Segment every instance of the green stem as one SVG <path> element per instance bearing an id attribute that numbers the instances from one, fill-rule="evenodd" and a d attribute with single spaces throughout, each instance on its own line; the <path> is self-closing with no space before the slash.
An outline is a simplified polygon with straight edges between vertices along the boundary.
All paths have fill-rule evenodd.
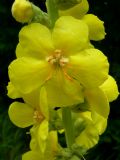
<path id="1" fill-rule="evenodd" d="M 67 108 L 63 108 L 62 111 L 62 117 L 65 130 L 66 140 L 67 146 L 70 148 L 74 142 L 74 129 L 73 124 L 71 111 L 69 107 L 65 107 Z M 57 4 L 56 6 L 55 0 L 46 0 L 47 11 L 51 22 L 51 27 L 53 28 L 55 24 L 55 23 L 59 16 L 58 11 Z"/>
<path id="2" fill-rule="evenodd" d="M 62 114 L 63 124 L 64 126 L 66 139 L 67 147 L 71 148 L 71 147 L 74 142 L 74 127 L 72 117 L 71 111 L 69 107 L 64 107 L 66 108 L 62 108 Z"/>
<path id="3" fill-rule="evenodd" d="M 47 10 L 51 23 L 51 27 L 53 28 L 55 23 L 59 16 L 58 11 L 57 4 L 56 6 L 55 0 L 46 0 L 46 4 Z"/>

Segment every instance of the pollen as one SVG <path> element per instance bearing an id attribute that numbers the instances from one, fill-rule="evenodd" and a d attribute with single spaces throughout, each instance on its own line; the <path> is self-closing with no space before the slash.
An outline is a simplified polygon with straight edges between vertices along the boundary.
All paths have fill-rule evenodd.
<path id="1" fill-rule="evenodd" d="M 58 49 L 56 49 L 53 54 L 53 55 L 48 56 L 46 59 L 46 61 L 53 65 L 59 65 L 60 67 L 64 67 L 69 61 L 69 59 L 63 56 L 62 51 Z"/>
<path id="2" fill-rule="evenodd" d="M 39 122 L 40 123 L 44 118 L 45 117 L 41 114 L 42 113 L 37 110 L 35 110 L 34 112 L 33 119 L 36 121 L 34 122 Z"/>

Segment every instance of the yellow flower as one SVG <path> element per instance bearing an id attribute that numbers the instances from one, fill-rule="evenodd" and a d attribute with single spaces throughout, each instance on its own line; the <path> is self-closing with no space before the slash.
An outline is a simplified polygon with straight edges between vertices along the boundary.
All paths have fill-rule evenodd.
<path id="1" fill-rule="evenodd" d="M 14 99 L 19 98 L 23 98 L 24 102 L 33 107 L 33 108 L 37 108 L 38 110 L 42 110 L 41 111 L 45 116 L 48 120 L 49 118 L 49 116 L 48 105 L 46 91 L 44 87 L 43 86 L 40 90 L 36 90 L 32 92 L 31 92 L 28 94 L 24 94 L 18 91 L 11 82 L 9 82 L 7 88 L 8 92 L 7 94 L 10 98 Z"/>
<path id="2" fill-rule="evenodd" d="M 32 100 L 32 96 L 29 97 L 28 95 L 28 98 L 29 104 L 17 102 L 14 102 L 10 105 L 8 113 L 11 121 L 17 126 L 23 128 L 33 125 L 37 127 L 37 131 L 36 133 L 40 147 L 40 149 L 44 152 L 46 145 L 46 140 L 48 136 L 49 126 L 49 114 L 46 96 L 46 92 L 44 88 L 42 86 L 40 93 L 40 105 L 36 106 L 37 103 L 34 100 L 31 104 L 30 97 L 31 97 Z"/>
<path id="3" fill-rule="evenodd" d="M 75 5 L 75 6 L 65 10 L 59 10 L 60 17 L 61 16 L 66 16 L 64 15 L 69 16 L 70 16 L 70 15 L 74 17 L 79 19 L 80 18 L 81 18 L 87 13 L 89 9 L 89 5 L 87 0 L 82 0 L 79 4 Z"/>
<path id="4" fill-rule="evenodd" d="M 32 19 L 33 15 L 33 11 L 32 4 L 27 0 L 15 0 L 15 1 L 12 6 L 12 14 L 16 21 L 21 22 L 23 23 L 28 22 Z"/>
<path id="5" fill-rule="evenodd" d="M 87 100 L 89 107 L 90 110 L 93 111 L 97 112 L 97 113 L 105 118 L 108 118 L 110 108 L 109 106 L 109 102 L 106 95 L 105 94 L 103 90 L 102 91 L 99 87 L 94 89 L 89 90 L 91 89 L 87 89 L 84 91 L 85 99 Z"/>
<path id="6" fill-rule="evenodd" d="M 109 102 L 111 102 L 116 99 L 117 99 L 117 98 L 119 94 L 118 87 L 116 83 L 116 82 L 112 76 L 109 76 L 107 80 L 105 80 L 105 82 L 97 88 L 89 89 L 85 89 L 84 92 L 85 101 L 84 102 L 79 104 L 76 109 L 79 109 L 81 111 L 90 110 L 91 112 L 95 112 L 94 111 L 100 115 L 107 119 L 109 114 L 110 107 L 109 106 Z"/>
<path id="7" fill-rule="evenodd" d="M 94 40 L 97 41 L 101 40 L 105 38 L 106 32 L 105 34 L 104 22 L 102 21 L 96 16 L 92 14 L 85 14 L 87 15 L 83 16 L 82 20 L 88 25 L 89 31 L 89 36 L 90 40 Z"/>
<path id="8" fill-rule="evenodd" d="M 91 112 L 91 117 L 95 127 L 97 130 L 99 135 L 103 134 L 106 129 L 107 125 L 107 118 L 105 118 L 102 116 L 98 114 L 94 111 Z"/>
<path id="9" fill-rule="evenodd" d="M 48 108 L 47 99 L 46 91 L 44 87 L 42 87 L 40 91 L 40 93 L 39 97 L 36 98 L 38 99 L 33 98 L 36 95 L 33 95 L 33 97 L 31 95 L 23 96 L 25 101 L 29 103 L 14 102 L 10 105 L 8 113 L 9 113 L 9 116 L 12 122 L 19 127 L 24 128 L 34 124 L 38 124 L 42 122 L 42 121 L 46 119 L 47 121 L 49 118 L 49 112 Z M 12 89 L 13 88 L 9 88 L 8 93 L 10 94 Z M 17 92 L 16 89 L 15 91 L 14 89 L 14 96 Z M 12 83 L 11 86 L 13 86 Z M 38 104 L 37 102 L 38 100 Z"/>
<path id="10" fill-rule="evenodd" d="M 56 22 L 53 31 L 51 31 L 46 27 L 40 24 L 34 23 L 24 27 L 20 32 L 19 37 L 19 43 L 16 50 L 16 54 L 18 58 L 11 63 L 9 67 L 9 74 L 10 80 L 15 87 L 20 93 L 27 94 L 35 90 L 39 89 L 43 85 L 46 87 L 48 100 L 50 106 L 58 106 L 62 107 L 83 102 L 84 100 L 83 92 L 82 91 L 83 87 L 88 88 L 93 88 L 97 87 L 103 83 L 108 77 L 108 73 L 109 65 L 106 56 L 100 51 L 89 46 L 88 32 L 88 28 L 86 24 L 82 21 L 69 16 L 64 17 L 60 17 Z"/>
<path id="11" fill-rule="evenodd" d="M 79 119 L 82 119 L 85 126 L 85 130 L 84 128 L 83 130 L 75 140 L 76 144 L 77 144 L 85 148 L 85 149 L 89 149 L 96 145 L 98 143 L 99 139 L 99 135 L 100 135 L 105 131 L 107 124 L 107 119 L 104 118 L 95 112 L 84 112 L 82 113 L 76 114 L 77 118 L 77 121 L 79 121 Z"/>
<path id="12" fill-rule="evenodd" d="M 85 98 L 87 99 L 91 109 L 93 111 L 95 110 L 97 113 L 106 118 L 108 117 L 110 108 L 109 106 L 109 102 L 111 102 L 115 100 L 115 98 L 116 100 L 119 94 L 118 87 L 116 83 L 116 82 L 112 76 L 109 76 L 107 80 L 101 85 L 100 84 L 99 88 L 89 90 L 85 90 Z"/>
<path id="13" fill-rule="evenodd" d="M 111 102 L 115 100 L 116 100 L 119 95 L 118 87 L 115 80 L 112 76 L 109 76 L 108 78 L 100 87 L 104 92 L 107 97 L 109 102 Z"/>
<path id="14" fill-rule="evenodd" d="M 19 93 L 11 82 L 8 82 L 7 89 L 8 93 L 7 91 L 7 96 L 13 99 L 20 98 L 21 98 L 21 94 Z"/>
<path id="15" fill-rule="evenodd" d="M 94 40 L 96 41 L 101 40 L 105 38 L 106 32 L 105 34 L 104 22 L 102 21 L 96 16 L 92 14 L 87 14 L 87 13 L 89 9 L 89 5 L 87 0 L 81 0 L 83 1 L 79 4 L 69 9 L 65 10 L 63 10 L 59 11 L 60 16 L 65 16 L 66 14 L 66 16 L 70 15 L 74 17 L 82 20 L 88 25 L 89 31 L 89 36 L 90 40 Z"/>
<path id="16" fill-rule="evenodd" d="M 34 146 L 38 143 L 36 139 L 35 140 L 36 134 L 34 133 L 35 135 L 33 136 L 32 134 L 31 147 L 31 151 L 29 151 L 24 154 L 23 153 L 22 160 L 46 160 L 50 159 L 48 160 L 53 160 L 55 159 L 55 155 L 57 151 L 58 147 L 57 133 L 56 131 L 53 131 L 49 132 L 49 134 L 47 140 L 45 152 L 43 154 L 41 151 L 39 148 L 40 147 L 36 147 Z"/>

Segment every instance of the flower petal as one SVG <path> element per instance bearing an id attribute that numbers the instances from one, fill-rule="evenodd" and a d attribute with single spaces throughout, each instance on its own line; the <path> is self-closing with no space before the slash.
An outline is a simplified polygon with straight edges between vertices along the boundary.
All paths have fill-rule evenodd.
<path id="1" fill-rule="evenodd" d="M 38 130 L 38 135 L 40 136 L 37 136 L 43 140 L 46 140 L 48 136 L 48 122 L 49 121 L 45 120 L 43 122 L 42 121 Z"/>
<path id="2" fill-rule="evenodd" d="M 24 100 L 24 102 L 25 102 L 31 106 L 38 110 L 40 109 L 39 106 L 40 105 L 39 102 L 40 92 L 40 88 L 37 89 L 29 93 L 23 94 L 22 95 L 22 96 Z"/>
<path id="3" fill-rule="evenodd" d="M 42 87 L 40 93 L 40 109 L 42 113 L 48 121 L 49 118 L 49 111 L 48 106 L 47 93 L 45 87 Z"/>
<path id="4" fill-rule="evenodd" d="M 48 126 L 48 122 L 49 121 L 45 120 L 42 122 L 41 123 L 39 127 L 37 137 L 40 148 L 43 154 L 46 148 L 46 146 L 48 135 L 49 131 L 48 133 L 49 129 Z"/>
<path id="5" fill-rule="evenodd" d="M 69 106 L 75 104 L 77 104 L 84 101 L 83 92 L 82 93 L 82 88 L 78 82 L 73 79 L 69 79 L 71 78 L 66 76 L 68 75 L 64 75 L 61 70 L 57 70 L 54 74 L 51 80 L 48 81 L 45 86 L 46 86 L 47 94 L 48 98 L 48 102 L 51 107 L 62 107 Z"/>
<path id="6" fill-rule="evenodd" d="M 56 21 L 54 29 L 52 35 L 53 41 L 56 48 L 56 49 L 60 49 L 64 52 L 62 53 L 69 54 L 74 52 L 72 51 L 77 51 L 82 49 L 87 45 L 88 41 L 88 28 L 86 24 L 82 21 L 74 18 L 75 17 L 69 16 L 65 16 L 61 17 Z"/>
<path id="7" fill-rule="evenodd" d="M 8 93 L 7 92 L 8 97 L 13 98 L 11 99 L 21 98 L 21 97 L 20 93 L 19 93 L 11 82 L 9 82 L 7 87 Z"/>
<path id="8" fill-rule="evenodd" d="M 91 108 L 91 110 L 96 112 L 105 118 L 108 118 L 109 110 L 110 110 L 109 103 L 106 96 L 102 90 L 98 88 L 94 88 L 96 89 L 85 90 L 85 96 L 89 103 Z"/>
<path id="9" fill-rule="evenodd" d="M 43 157 L 39 152 L 40 151 L 36 152 L 38 151 L 30 151 L 26 152 L 26 153 L 22 155 L 22 160 L 44 160 Z"/>
<path id="10" fill-rule="evenodd" d="M 115 100 L 115 98 L 116 100 L 119 95 L 118 87 L 115 80 L 112 76 L 109 76 L 108 78 L 100 87 L 104 92 L 107 97 L 109 102 L 111 102 Z"/>
<path id="11" fill-rule="evenodd" d="M 89 149 L 96 145 L 98 143 L 99 137 L 98 132 L 95 127 L 92 123 L 88 123 L 90 124 L 87 124 L 86 128 L 84 129 L 76 139 L 77 140 L 75 140 L 77 144 L 85 148 L 85 149 Z"/>
<path id="12" fill-rule="evenodd" d="M 107 119 L 102 116 L 98 114 L 94 111 L 93 110 L 91 115 L 93 120 L 93 122 L 94 124 L 99 133 L 100 136 L 105 130 L 107 126 Z"/>
<path id="13" fill-rule="evenodd" d="M 106 32 L 105 34 L 104 22 L 102 21 L 96 16 L 92 14 L 88 14 L 84 16 L 82 20 L 88 25 L 89 31 L 89 37 L 91 40 L 95 40 L 96 41 L 101 40 L 105 38 Z"/>
<path id="14" fill-rule="evenodd" d="M 69 59 L 68 74 L 70 75 L 81 83 L 84 87 L 89 88 L 95 88 L 97 86 L 101 85 L 108 77 L 109 63 L 108 65 L 107 57 L 100 51 L 96 49 L 86 49 L 85 51 L 81 52 L 80 53 L 73 56 L 70 56 Z"/>
<path id="15" fill-rule="evenodd" d="M 82 2 L 77 5 L 76 5 L 73 7 L 69 9 L 65 10 L 63 10 L 59 11 L 60 16 L 69 16 L 67 15 L 72 16 L 76 18 L 80 18 L 85 15 L 88 11 L 89 9 L 89 5 L 87 0 L 82 0 Z"/>
<path id="16" fill-rule="evenodd" d="M 39 87 L 45 82 L 48 77 L 50 73 L 50 68 L 47 62 L 37 60 L 37 59 L 30 58 L 26 57 L 22 57 L 15 60 L 10 64 L 9 69 L 9 75 L 10 79 L 13 84 L 17 89 L 19 91 L 22 93 L 28 93 L 35 89 Z"/>
<path id="17" fill-rule="evenodd" d="M 50 130 L 48 139 L 50 144 L 50 148 L 54 154 L 58 149 L 58 138 L 57 131 L 51 131 Z"/>
<path id="18" fill-rule="evenodd" d="M 49 29 L 43 25 L 39 23 L 33 23 L 31 24 L 26 26 L 22 28 L 19 34 L 19 43 L 17 47 L 16 52 L 17 57 L 29 56 L 35 58 L 43 58 L 51 52 L 53 51 L 53 47 L 51 39 L 51 33 Z"/>
<path id="19" fill-rule="evenodd" d="M 37 125 L 33 125 L 30 129 L 31 140 L 30 141 L 30 149 L 33 151 L 37 151 L 38 150 L 41 155 L 41 152 L 38 142 L 37 138 L 39 126 L 41 125 L 37 124 Z"/>
<path id="20" fill-rule="evenodd" d="M 50 159 L 52 160 L 54 155 L 58 148 L 58 142 L 57 131 L 49 131 L 48 136 L 47 135 L 45 139 L 42 139 L 44 138 L 40 139 L 41 137 L 40 132 L 41 132 L 40 130 L 40 126 L 37 125 L 36 127 L 35 125 L 30 129 L 31 137 L 30 146 L 31 150 L 37 151 L 35 150 L 39 151 L 40 155 L 42 155 L 43 153 L 44 158 L 43 160 L 46 160 Z M 44 148 L 44 144 L 46 147 L 45 151 L 44 153 L 41 152 L 40 147 L 38 143 L 38 142 L 41 143 L 42 150 L 44 151 L 43 146 Z M 46 122 L 46 124 L 49 123 L 45 120 L 44 122 L 43 120 L 43 124 L 45 125 Z M 44 125 L 42 129 L 43 130 L 45 130 L 47 129 L 43 129 L 46 127 Z M 44 134 L 43 131 L 42 133 Z M 48 128 L 47 126 L 46 128 Z M 46 146 L 45 144 L 46 142 Z M 46 136 L 46 133 L 45 134 Z"/>
<path id="21" fill-rule="evenodd" d="M 27 127 L 33 124 L 33 119 L 34 109 L 28 105 L 23 103 L 17 102 L 15 102 L 10 105 L 8 113 L 11 121 L 17 126 L 23 128 Z"/>

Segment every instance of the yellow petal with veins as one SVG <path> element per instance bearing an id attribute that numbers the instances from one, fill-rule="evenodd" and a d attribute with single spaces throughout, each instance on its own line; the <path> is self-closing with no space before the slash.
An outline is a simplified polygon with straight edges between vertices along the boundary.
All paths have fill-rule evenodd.
<path id="1" fill-rule="evenodd" d="M 22 98 L 21 97 L 20 93 L 19 93 L 11 82 L 9 82 L 7 87 L 8 93 L 7 94 L 10 98 L 14 99 L 18 98 Z"/>
<path id="2" fill-rule="evenodd" d="M 88 28 L 86 24 L 82 21 L 74 18 L 75 17 L 69 16 L 65 16 L 61 17 L 56 21 L 55 26 L 52 33 L 52 37 L 55 47 L 56 48 L 62 50 L 64 56 L 65 55 L 74 54 L 75 52 L 79 51 L 84 48 L 88 45 Z"/>
<path id="3" fill-rule="evenodd" d="M 92 14 L 88 14 L 84 16 L 82 20 L 88 25 L 89 31 L 89 36 L 90 40 L 97 40 L 95 41 L 101 40 L 105 38 L 106 32 L 105 34 L 104 22 L 102 21 L 96 16 Z"/>
<path id="4" fill-rule="evenodd" d="M 30 106 L 26 104 L 18 102 L 13 102 L 10 106 L 8 112 L 10 119 L 15 125 L 21 128 L 24 128 L 29 126 L 33 124 L 34 123 L 33 121 L 34 109 Z"/>
<path id="5" fill-rule="evenodd" d="M 88 123 L 86 127 L 75 140 L 76 143 L 86 149 L 90 149 L 91 148 L 97 144 L 99 139 L 98 131 L 97 130 L 92 122 L 90 123 L 89 121 L 89 125 Z"/>
<path id="6" fill-rule="evenodd" d="M 53 50 L 53 45 L 51 39 L 51 33 L 49 29 L 45 26 L 39 23 L 33 23 L 31 24 L 26 26 L 22 28 L 19 34 L 19 43 L 17 47 L 16 52 L 17 57 L 26 57 L 24 56 L 30 57 L 37 58 L 39 59 L 44 58 L 51 53 L 54 49 Z"/>
<path id="7" fill-rule="evenodd" d="M 115 100 L 115 98 L 116 100 L 119 95 L 118 87 L 115 80 L 112 76 L 109 76 L 108 78 L 100 87 L 104 92 L 105 93 L 107 97 L 109 102 L 111 102 Z"/>
<path id="8" fill-rule="evenodd" d="M 49 121 L 45 120 L 42 122 L 41 123 L 38 130 L 37 137 L 40 148 L 43 154 L 46 148 L 47 141 L 48 135 L 49 131 L 48 133 L 49 129 L 48 126 L 48 122 Z"/>
<path id="9" fill-rule="evenodd" d="M 41 86 L 47 79 L 51 71 L 50 71 L 51 69 L 46 61 L 41 61 L 33 58 L 27 57 L 23 57 L 15 60 L 10 64 L 9 69 L 9 75 L 10 79 L 13 84 L 17 89 L 19 91 L 24 94 L 29 93 L 34 90 Z"/>
<path id="10" fill-rule="evenodd" d="M 43 156 L 38 152 L 36 151 L 30 151 L 26 152 L 26 153 L 22 155 L 22 160 L 44 160 Z"/>
<path id="11" fill-rule="evenodd" d="M 110 109 L 108 100 L 105 94 L 101 89 L 97 88 L 93 89 L 88 90 L 90 89 L 85 90 L 85 96 L 87 100 L 90 105 L 91 110 L 92 112 L 92 110 L 96 112 L 102 116 L 107 119 L 109 114 L 109 111 Z"/>
<path id="12" fill-rule="evenodd" d="M 49 114 L 48 103 L 47 96 L 47 92 L 45 88 L 46 87 L 42 87 L 40 93 L 40 109 L 42 113 L 48 121 L 49 118 Z"/>
<path id="13" fill-rule="evenodd" d="M 86 88 L 94 88 L 99 86 L 108 78 L 109 64 L 107 58 L 100 50 L 94 49 L 86 49 L 84 51 L 74 55 L 71 55 L 69 58 L 69 64 L 67 68 L 67 71 L 70 76 L 77 80 Z"/>
<path id="14" fill-rule="evenodd" d="M 60 70 L 56 70 L 56 71 L 53 75 L 53 76 L 45 85 L 47 91 L 48 101 L 49 105 L 52 107 L 64 107 L 69 106 L 75 104 L 77 104 L 84 101 L 83 91 L 82 88 L 79 83 L 75 80 L 71 78 L 67 75 L 64 75 L 62 71 Z"/>
<path id="15" fill-rule="evenodd" d="M 94 124 L 99 133 L 100 136 L 105 130 L 107 126 L 107 118 L 105 118 L 102 116 L 98 114 L 94 111 L 93 110 L 91 115 L 93 120 L 93 122 Z"/>

